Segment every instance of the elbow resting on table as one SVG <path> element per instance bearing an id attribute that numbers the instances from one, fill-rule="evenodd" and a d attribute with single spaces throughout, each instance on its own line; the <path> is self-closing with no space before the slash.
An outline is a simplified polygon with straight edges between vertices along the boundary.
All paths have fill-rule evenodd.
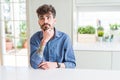
<path id="1" fill-rule="evenodd" d="M 31 61 L 30 60 L 30 64 L 32 68 L 37 69 L 38 69 L 38 65 Z"/>

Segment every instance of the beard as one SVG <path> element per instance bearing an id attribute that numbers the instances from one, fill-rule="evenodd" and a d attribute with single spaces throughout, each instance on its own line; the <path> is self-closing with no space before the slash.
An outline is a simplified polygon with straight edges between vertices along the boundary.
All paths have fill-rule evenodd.
<path id="1" fill-rule="evenodd" d="M 45 24 L 41 25 L 41 29 L 43 29 L 45 31 L 49 29 L 51 25 L 47 23 L 43 23 Z"/>

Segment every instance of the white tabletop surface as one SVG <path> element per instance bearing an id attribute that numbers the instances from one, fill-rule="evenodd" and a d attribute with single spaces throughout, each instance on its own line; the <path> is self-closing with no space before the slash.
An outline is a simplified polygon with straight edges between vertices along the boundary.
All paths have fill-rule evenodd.
<path id="1" fill-rule="evenodd" d="M 120 80 L 120 71 L 116 71 L 102 70 L 89 70 L 73 69 L 58 69 L 44 70 L 36 69 L 21 67 L 0 67 L 0 80 Z"/>

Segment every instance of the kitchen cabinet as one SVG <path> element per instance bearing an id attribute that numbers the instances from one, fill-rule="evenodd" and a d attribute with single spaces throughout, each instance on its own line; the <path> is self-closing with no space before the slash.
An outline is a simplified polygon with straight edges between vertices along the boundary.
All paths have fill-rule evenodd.
<path id="1" fill-rule="evenodd" d="M 77 50 L 73 52 L 75 52 L 77 67 L 75 68 L 88 69 L 98 69 L 113 70 L 120 70 L 120 52 L 118 51 L 119 52 L 105 51 L 88 51 L 90 50 L 86 51 L 88 50 L 84 51 Z"/>
<path id="2" fill-rule="evenodd" d="M 115 70 L 120 70 L 120 52 L 112 52 L 112 69 Z"/>
<path id="3" fill-rule="evenodd" d="M 88 69 L 111 69 L 111 52 L 97 51 L 75 51 L 76 60 L 77 66 L 77 68 Z"/>
<path id="4" fill-rule="evenodd" d="M 83 43 L 77 43 L 77 44 L 73 46 L 75 55 L 76 56 L 77 68 L 90 69 L 109 69 L 116 70 L 120 70 L 120 47 L 119 43 L 115 43 L 111 42 L 112 43 L 103 42 L 101 43 L 91 43 L 87 44 Z"/>

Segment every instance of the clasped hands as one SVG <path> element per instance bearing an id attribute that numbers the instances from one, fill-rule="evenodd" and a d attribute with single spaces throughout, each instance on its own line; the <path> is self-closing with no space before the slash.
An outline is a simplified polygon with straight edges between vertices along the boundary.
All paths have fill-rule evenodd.
<path id="1" fill-rule="evenodd" d="M 42 62 L 42 63 L 38 65 L 38 67 L 45 70 L 49 69 L 53 69 L 57 68 L 57 63 L 55 62 Z"/>

